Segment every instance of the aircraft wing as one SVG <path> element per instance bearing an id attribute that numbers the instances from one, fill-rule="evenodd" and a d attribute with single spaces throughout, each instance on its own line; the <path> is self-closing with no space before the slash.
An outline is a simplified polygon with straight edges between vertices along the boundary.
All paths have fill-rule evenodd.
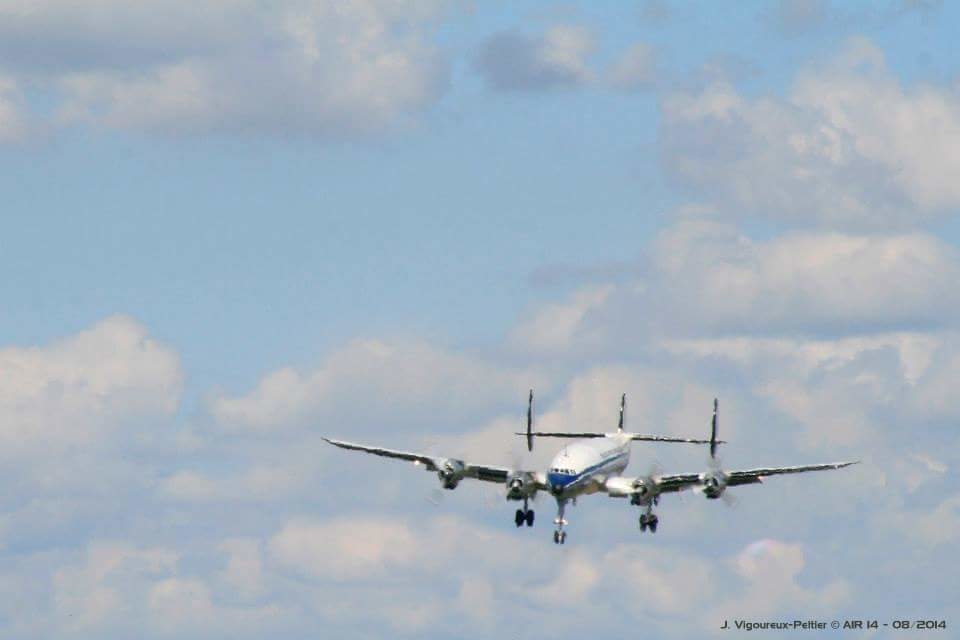
<path id="1" fill-rule="evenodd" d="M 759 483 L 766 477 L 776 475 L 802 473 L 812 471 L 840 469 L 857 463 L 858 461 L 841 462 L 782 467 L 767 467 L 743 470 L 724 471 L 727 486 L 734 486 Z M 670 474 L 657 476 L 653 479 L 659 492 L 673 492 L 682 490 L 698 484 L 702 475 L 698 473 L 687 473 L 685 474 Z"/>
<path id="2" fill-rule="evenodd" d="M 812 471 L 840 469 L 857 463 L 859 461 L 840 462 L 784 467 L 777 467 L 759 468 L 747 470 L 733 471 L 726 472 L 728 486 L 733 486 L 760 482 L 763 477 L 776 475 L 800 473 Z"/>
<path id="3" fill-rule="evenodd" d="M 326 442 L 344 449 L 360 451 L 383 457 L 406 460 L 425 467 L 429 471 L 437 471 L 446 463 L 451 461 L 442 457 L 364 445 L 338 440 L 323 438 Z M 462 465 L 462 477 L 468 477 L 490 482 L 505 483 L 512 470 L 504 467 L 474 464 L 457 460 L 452 462 Z"/>

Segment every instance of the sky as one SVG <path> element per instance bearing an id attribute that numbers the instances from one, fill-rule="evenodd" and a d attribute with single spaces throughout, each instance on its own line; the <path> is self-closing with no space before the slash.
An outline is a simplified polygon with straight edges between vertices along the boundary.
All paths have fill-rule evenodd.
<path id="1" fill-rule="evenodd" d="M 935 619 L 960 624 L 957 544 L 960 539 L 960 400 L 953 386 L 960 373 L 960 92 L 955 31 L 960 7 L 933 0 L 873 2 L 475 2 L 377 0 L 181 1 L 0 0 L 0 383 L 0 634 L 5 638 L 536 638 L 599 634 L 653 638 L 724 637 L 723 620 Z M 528 454 L 518 439 L 528 388 L 536 389 L 536 426 L 544 430 L 613 430 L 624 391 L 629 430 L 705 438 L 714 396 L 720 399 L 721 458 L 728 469 L 862 459 L 844 471 L 778 478 L 733 490 L 734 507 L 690 493 L 663 498 L 657 535 L 639 533 L 637 507 L 597 494 L 568 509 L 568 544 L 552 544 L 552 501 L 538 500 L 536 527 L 516 530 L 502 487 L 465 481 L 454 493 L 412 466 L 331 448 L 324 436 L 526 469 L 544 469 L 559 446 L 543 440 Z M 705 470 L 708 454 L 702 448 L 637 443 L 627 475 Z M 844 637 L 887 637 L 882 629 Z"/>

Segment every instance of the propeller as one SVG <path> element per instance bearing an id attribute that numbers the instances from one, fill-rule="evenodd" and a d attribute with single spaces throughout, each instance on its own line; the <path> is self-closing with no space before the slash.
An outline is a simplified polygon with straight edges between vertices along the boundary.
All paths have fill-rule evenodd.
<path id="1" fill-rule="evenodd" d="M 511 449 L 511 471 L 504 489 L 507 499 L 518 499 L 517 496 L 523 495 L 525 508 L 528 501 L 535 501 L 537 493 L 535 489 L 532 495 L 527 495 L 528 486 L 533 487 L 529 483 L 535 482 L 532 473 L 528 471 L 523 471 L 523 466 L 521 462 L 521 457 L 515 449 Z M 534 439 L 533 430 L 534 398 L 533 389 L 531 388 L 528 395 L 528 403 L 526 419 L 526 444 L 528 453 L 532 452 Z"/>
<path id="2" fill-rule="evenodd" d="M 444 493 L 440 488 L 434 486 L 429 493 L 430 494 L 424 496 L 424 500 L 435 506 L 439 506 L 443 503 Z M 434 453 L 437 443 L 435 439 L 429 439 L 424 442 L 424 453 L 432 455 Z M 421 464 L 419 461 L 414 463 L 416 466 Z"/>
<path id="3" fill-rule="evenodd" d="M 455 474 L 459 474 L 463 467 L 463 457 L 447 458 L 435 455 L 438 443 L 436 439 L 430 439 L 425 442 L 424 451 L 434 460 L 434 464 L 438 465 L 438 471 Z M 424 499 L 436 507 L 442 505 L 445 499 L 445 495 L 449 491 L 435 485 Z M 456 486 L 457 482 L 453 484 Z"/>
<path id="4" fill-rule="evenodd" d="M 431 491 L 429 496 L 425 498 L 431 504 L 436 507 L 440 506 L 444 500 L 444 491 L 439 488 L 435 487 Z"/>
<path id="5" fill-rule="evenodd" d="M 512 447 L 508 454 L 510 461 L 510 475 L 504 488 L 505 494 L 511 493 L 511 486 L 518 481 L 523 485 L 524 484 L 535 481 L 532 472 L 528 470 L 530 466 L 529 461 L 526 465 L 523 459 L 529 457 L 521 451 Z M 528 497 L 528 501 L 536 502 L 537 491 Z"/>
<path id="6" fill-rule="evenodd" d="M 719 498 L 723 501 L 725 505 L 732 508 L 736 506 L 738 502 L 737 498 L 729 493 L 726 489 L 725 484 L 725 473 L 723 470 L 721 461 L 717 455 L 718 439 L 717 441 L 718 419 L 718 399 L 714 398 L 711 426 L 710 447 L 710 456 L 708 460 L 708 466 L 712 476 L 725 485 L 720 487 L 721 491 Z M 704 492 L 703 487 L 700 487 L 700 493 Z"/>

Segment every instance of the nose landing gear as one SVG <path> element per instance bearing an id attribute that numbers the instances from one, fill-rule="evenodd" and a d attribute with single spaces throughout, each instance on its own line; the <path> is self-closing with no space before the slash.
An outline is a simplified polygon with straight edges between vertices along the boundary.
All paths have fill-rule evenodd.
<path id="1" fill-rule="evenodd" d="M 557 499 L 558 507 L 558 514 L 553 523 L 558 526 L 554 533 L 554 544 L 565 544 L 566 533 L 562 528 L 568 523 L 564 518 L 566 500 Z"/>

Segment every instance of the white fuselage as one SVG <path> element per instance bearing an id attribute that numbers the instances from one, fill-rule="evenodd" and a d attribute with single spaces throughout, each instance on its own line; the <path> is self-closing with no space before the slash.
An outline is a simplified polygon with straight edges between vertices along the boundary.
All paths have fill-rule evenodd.
<path id="1" fill-rule="evenodd" d="M 564 447 L 554 458 L 547 473 L 547 483 L 549 491 L 558 498 L 573 498 L 579 495 L 593 493 L 601 489 L 607 477 L 620 474 L 628 465 L 630 452 L 630 441 L 629 437 L 616 433 L 600 438 L 576 441 Z"/>

